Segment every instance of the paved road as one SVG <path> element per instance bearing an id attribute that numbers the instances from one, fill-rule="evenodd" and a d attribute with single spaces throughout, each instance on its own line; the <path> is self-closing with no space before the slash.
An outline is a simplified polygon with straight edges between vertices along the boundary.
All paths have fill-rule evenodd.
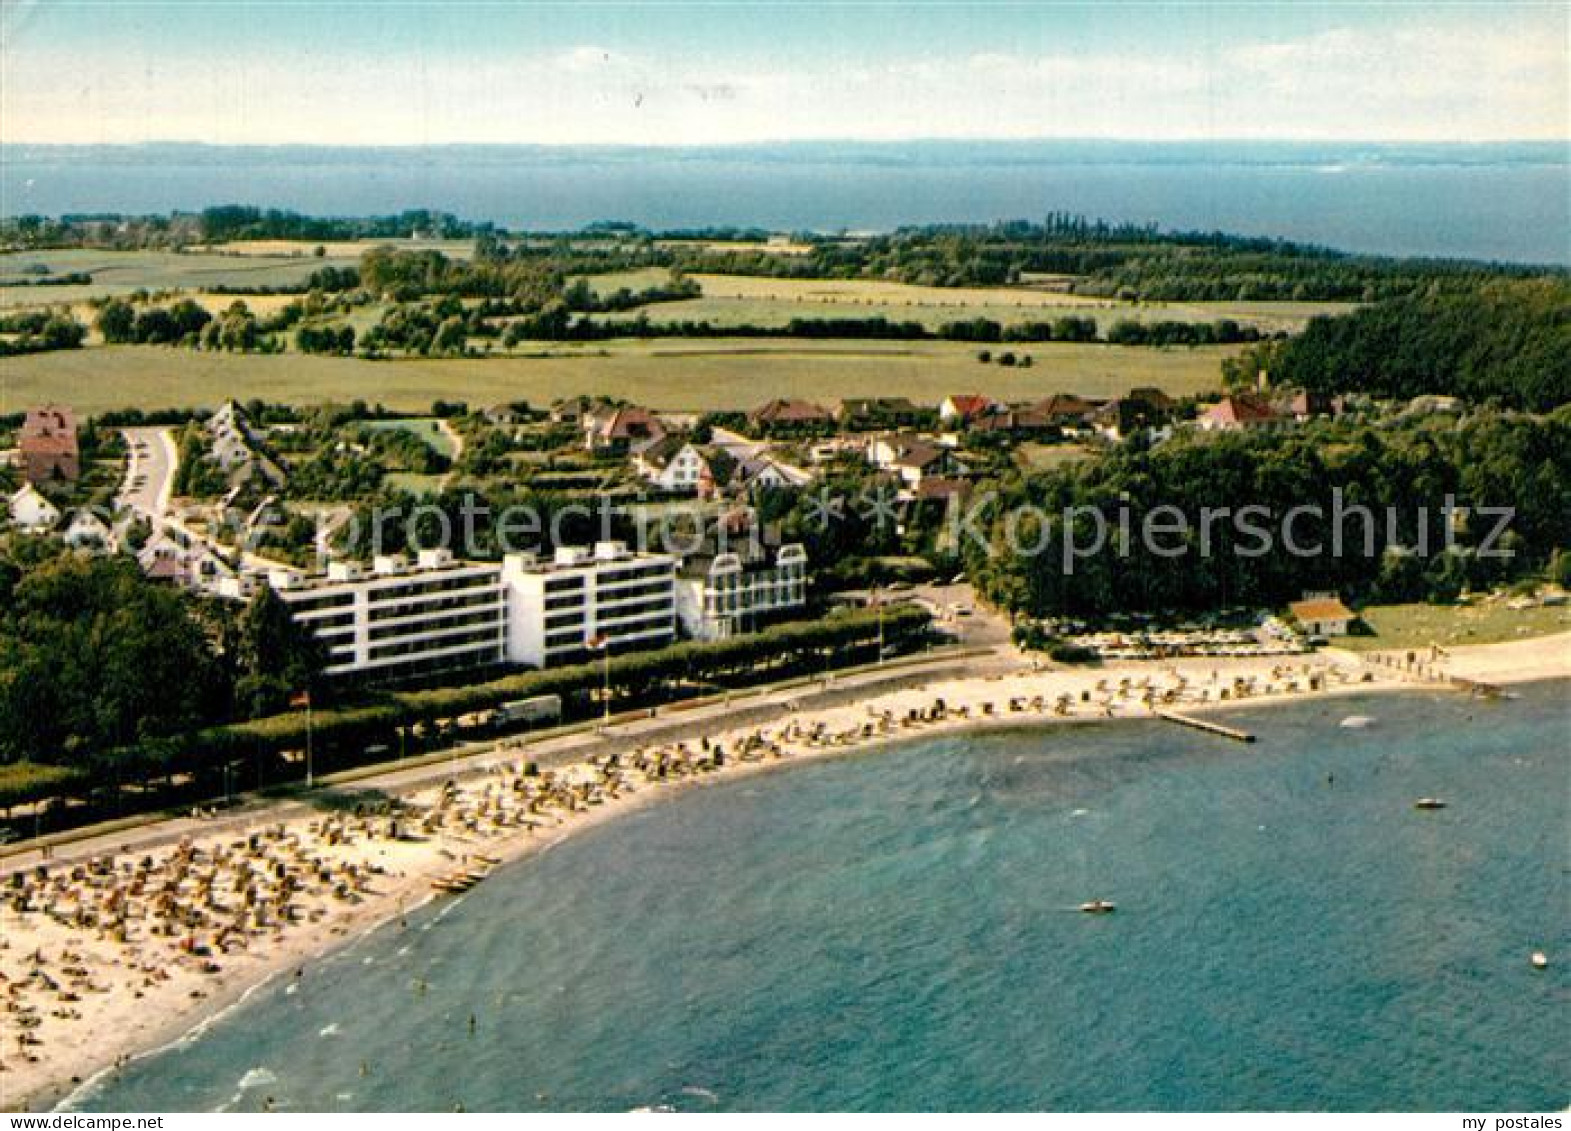
<path id="1" fill-rule="evenodd" d="M 156 529 L 161 526 L 168 512 L 177 460 L 177 454 L 172 430 L 166 427 L 136 427 L 123 430 L 129 454 L 127 474 L 119 495 L 121 505 L 135 510 L 152 522 Z"/>

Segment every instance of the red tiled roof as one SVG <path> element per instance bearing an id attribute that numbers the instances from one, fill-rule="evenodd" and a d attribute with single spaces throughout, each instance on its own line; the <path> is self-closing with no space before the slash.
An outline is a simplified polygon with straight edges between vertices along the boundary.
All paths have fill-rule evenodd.
<path id="1" fill-rule="evenodd" d="M 19 438 L 19 447 L 23 453 L 74 455 L 78 454 L 78 443 L 74 415 L 69 408 L 50 405 L 28 410 Z"/>
<path id="2" fill-rule="evenodd" d="M 1253 397 L 1241 396 L 1228 396 L 1207 411 L 1207 417 L 1221 423 L 1253 423 L 1274 420 L 1277 415 L 1270 405 Z"/>
<path id="3" fill-rule="evenodd" d="M 993 404 L 992 400 L 986 396 L 973 394 L 952 395 L 947 400 L 955 411 L 964 418 L 969 419 L 982 415 L 989 411 Z"/>

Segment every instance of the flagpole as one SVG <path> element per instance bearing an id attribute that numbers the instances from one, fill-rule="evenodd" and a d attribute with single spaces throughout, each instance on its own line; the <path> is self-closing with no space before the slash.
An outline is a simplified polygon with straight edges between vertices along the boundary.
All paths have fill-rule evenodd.
<path id="1" fill-rule="evenodd" d="M 307 692 L 306 701 L 307 731 L 307 762 L 306 785 L 307 790 L 312 789 L 314 784 L 313 733 L 313 706 L 309 692 Z"/>

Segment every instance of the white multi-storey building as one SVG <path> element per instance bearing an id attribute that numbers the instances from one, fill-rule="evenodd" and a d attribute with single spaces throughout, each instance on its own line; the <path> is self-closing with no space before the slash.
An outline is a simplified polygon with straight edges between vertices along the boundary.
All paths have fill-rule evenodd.
<path id="1" fill-rule="evenodd" d="M 512 663 L 543 667 L 584 659 L 593 649 L 609 648 L 613 653 L 628 649 L 657 647 L 673 642 L 676 632 L 675 574 L 678 559 L 668 554 L 632 553 L 620 542 L 600 542 L 590 549 L 563 547 L 547 560 L 528 554 L 508 555 L 502 567 L 503 582 L 509 594 L 508 659 Z"/>
<path id="2" fill-rule="evenodd" d="M 807 595 L 807 556 L 801 544 L 782 545 L 771 558 L 761 553 L 750 557 L 736 551 L 689 559 L 677 584 L 677 609 L 683 628 L 691 637 L 701 640 L 721 639 L 754 629 L 761 621 L 806 605 Z"/>
<path id="3" fill-rule="evenodd" d="M 448 670 L 505 664 L 544 667 L 584 661 L 606 647 L 611 653 L 669 645 L 676 639 L 679 624 L 693 639 L 714 640 L 751 630 L 764 619 L 806 605 L 806 556 L 800 545 L 786 545 L 773 554 L 729 552 L 692 558 L 679 577 L 679 559 L 672 554 L 631 552 L 620 542 L 601 542 L 591 548 L 563 547 L 550 557 L 513 553 L 501 563 L 456 562 L 446 551 L 422 551 L 414 563 L 395 556 L 377 557 L 369 569 L 350 563 L 333 563 L 325 575 L 313 576 L 276 569 L 265 578 L 299 623 L 309 628 L 328 649 L 327 675 L 406 680 Z M 220 583 L 220 592 L 237 599 L 249 592 L 247 579 L 235 577 Z"/>
<path id="4" fill-rule="evenodd" d="M 407 679 L 449 669 L 501 664 L 507 657 L 507 596 L 497 564 L 455 562 L 445 550 L 421 551 L 413 567 L 400 557 L 378 557 L 369 571 L 350 563 L 333 563 L 324 577 L 307 578 L 287 571 L 276 571 L 267 579 L 297 622 L 309 628 L 328 649 L 327 676 L 366 675 L 389 679 Z"/>

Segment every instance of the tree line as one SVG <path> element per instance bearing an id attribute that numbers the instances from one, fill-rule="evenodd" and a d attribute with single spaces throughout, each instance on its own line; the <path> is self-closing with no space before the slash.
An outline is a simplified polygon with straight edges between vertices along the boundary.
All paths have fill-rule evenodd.
<path id="1" fill-rule="evenodd" d="M 1423 395 L 1452 395 L 1476 402 L 1543 412 L 1571 402 L 1571 284 L 1564 279 L 1498 280 L 1463 289 L 1435 287 L 1375 304 L 1340 317 L 1312 319 L 1302 334 L 1244 354 L 1226 367 L 1225 375 L 1236 384 L 1252 384 L 1256 372 L 1267 371 L 1274 381 L 1325 393 L 1360 392 L 1380 397 L 1407 399 Z"/>
<path id="2" fill-rule="evenodd" d="M 1465 588 L 1476 589 L 1549 570 L 1563 571 L 1571 538 L 1571 406 L 1542 417 L 1479 410 L 1459 422 L 1418 418 L 1399 422 L 1325 421 L 1285 435 L 1183 433 L 1154 448 L 1138 442 L 1122 445 L 1100 460 L 1003 479 L 979 490 L 979 498 L 995 492 L 979 516 L 986 547 L 968 538 L 963 547 L 970 575 L 983 594 L 1009 611 L 1038 615 L 1102 616 L 1117 612 L 1175 613 L 1233 606 L 1274 607 L 1314 589 L 1385 601 L 1450 600 Z M 1234 516 L 1245 504 L 1265 508 L 1251 524 L 1268 528 L 1263 540 L 1223 522 L 1208 538 L 1199 519 L 1207 509 Z M 1176 506 L 1188 529 L 1149 542 L 1140 534 L 1153 510 Z M 1097 516 L 1104 531 L 1133 530 L 1126 550 L 1114 541 L 1065 568 L 1065 544 L 1086 548 L 1096 543 Z M 1340 549 L 1334 541 L 1333 487 L 1346 508 L 1368 507 L 1374 521 L 1356 515 L 1343 521 Z M 1318 505 L 1323 511 L 1283 537 L 1281 523 L 1300 504 Z M 1495 523 L 1483 508 L 1514 507 L 1507 534 L 1491 546 Z M 1448 494 L 1455 502 L 1449 550 L 1443 505 Z"/>

